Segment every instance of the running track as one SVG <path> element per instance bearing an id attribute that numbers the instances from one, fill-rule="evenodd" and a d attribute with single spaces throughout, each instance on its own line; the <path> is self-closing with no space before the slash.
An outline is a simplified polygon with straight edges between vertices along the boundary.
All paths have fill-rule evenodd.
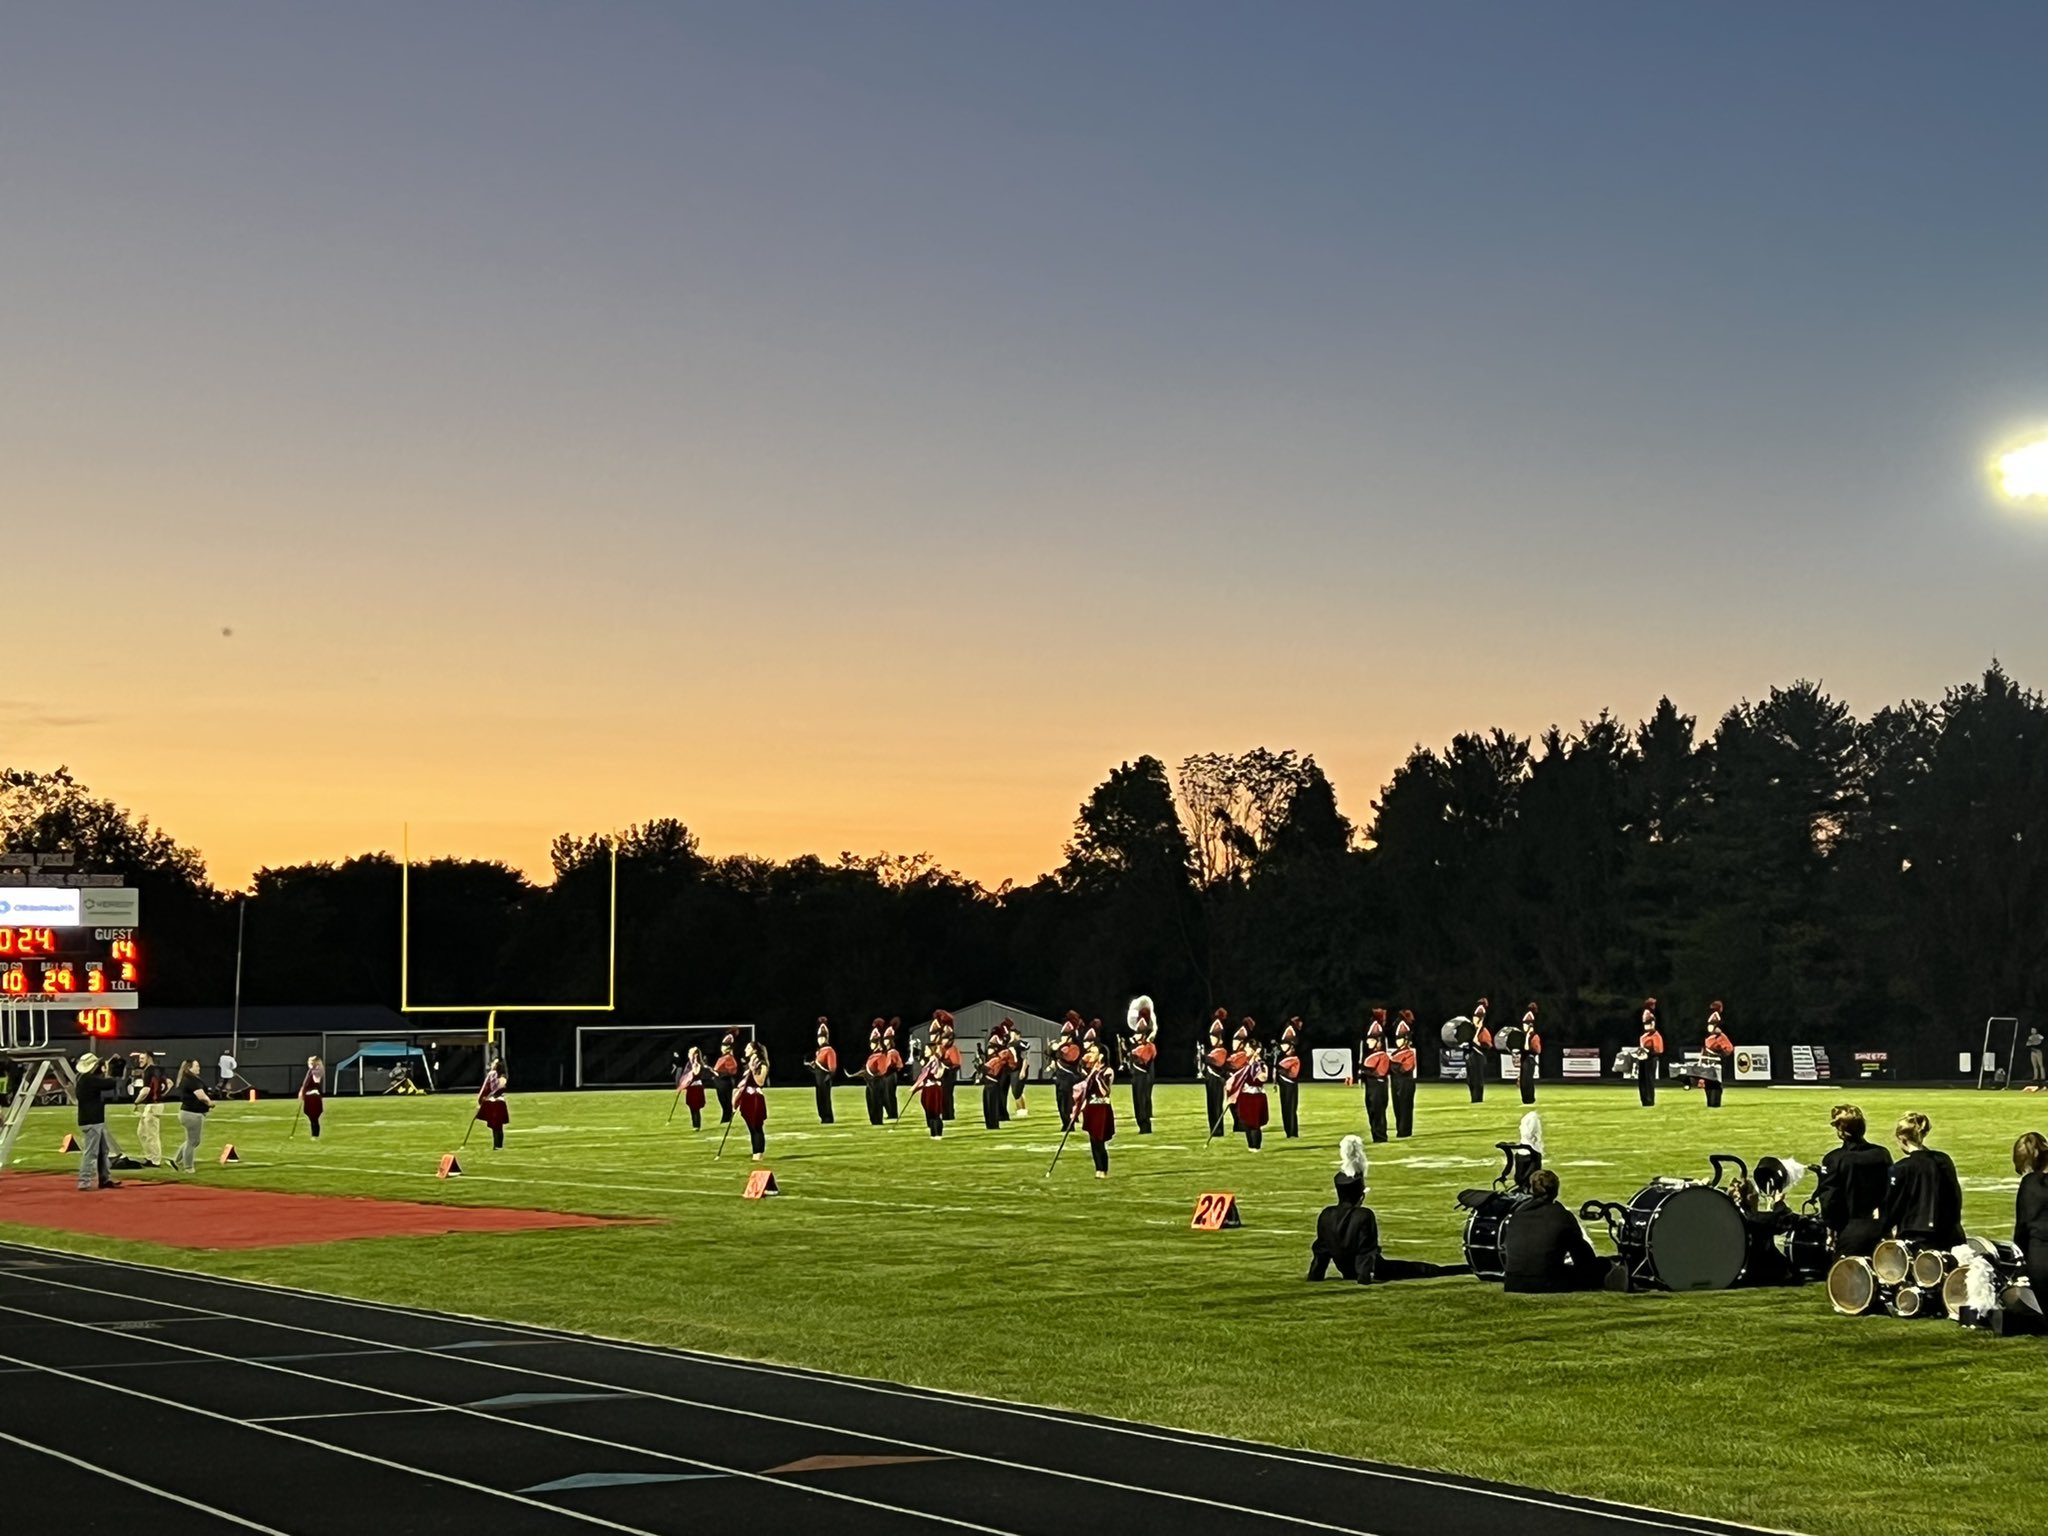
<path id="1" fill-rule="evenodd" d="M 1078 1529 L 1160 1536 L 1329 1532 L 1352 1536 L 1440 1536 L 1513 1530 L 1520 1536 L 1729 1536 L 1752 1528 L 1073 1414 L 0 1244 L 0 1517 L 22 1532 L 262 1532 L 277 1536 L 400 1536 L 465 1529 L 548 1536 L 607 1531 L 663 1536 L 736 1526 L 754 1536 L 884 1536 L 972 1531 L 1021 1536 L 1071 1536 Z"/>

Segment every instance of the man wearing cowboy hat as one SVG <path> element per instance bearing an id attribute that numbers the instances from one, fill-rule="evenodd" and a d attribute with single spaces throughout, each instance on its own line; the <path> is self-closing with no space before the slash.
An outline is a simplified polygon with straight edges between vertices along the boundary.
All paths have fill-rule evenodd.
<path id="1" fill-rule="evenodd" d="M 114 1091 L 114 1084 L 104 1073 L 101 1058 L 87 1050 L 77 1061 L 77 1115 L 81 1144 L 81 1158 L 77 1187 L 82 1191 L 120 1187 L 110 1176 L 104 1105 Z"/>

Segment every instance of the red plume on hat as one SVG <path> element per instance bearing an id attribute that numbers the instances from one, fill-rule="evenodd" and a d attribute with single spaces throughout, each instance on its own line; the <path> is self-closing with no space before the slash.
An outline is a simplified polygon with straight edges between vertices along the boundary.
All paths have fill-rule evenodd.
<path id="1" fill-rule="evenodd" d="M 1387 1017 L 1387 1010 L 1383 1007 L 1376 1007 L 1372 1009 L 1372 1017 L 1374 1021 L 1383 1024 Z"/>
<path id="2" fill-rule="evenodd" d="M 1711 1005 L 1710 1012 L 1717 1015 L 1724 1011 L 1724 1006 L 1723 1002 L 1719 1000 L 1715 1000 Z"/>
<path id="3" fill-rule="evenodd" d="M 1220 1022 L 1225 1022 L 1228 1018 L 1228 1008 L 1220 1007 L 1215 1010 L 1213 1017 Z"/>
<path id="4" fill-rule="evenodd" d="M 1657 1007 L 1657 1000 L 1654 996 L 1646 998 L 1644 1006 L 1647 1010 L 1654 1011 Z"/>
<path id="5" fill-rule="evenodd" d="M 943 1027 L 951 1027 L 954 1022 L 954 1017 L 948 1010 L 939 1009 L 934 1011 L 933 1020 Z"/>
<path id="6" fill-rule="evenodd" d="M 1405 1008 L 1399 1011 L 1398 1020 L 1403 1024 L 1412 1024 L 1414 1019 L 1413 1011 Z"/>

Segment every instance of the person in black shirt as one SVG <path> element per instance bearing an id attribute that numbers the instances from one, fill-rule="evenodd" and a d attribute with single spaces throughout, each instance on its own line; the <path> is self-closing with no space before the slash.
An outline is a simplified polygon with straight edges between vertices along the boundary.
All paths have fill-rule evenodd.
<path id="1" fill-rule="evenodd" d="M 180 1121 L 184 1136 L 183 1144 L 170 1165 L 189 1173 L 196 1172 L 196 1155 L 202 1139 L 206 1115 L 210 1112 L 213 1102 L 202 1086 L 199 1061 L 189 1060 L 182 1064 L 176 1088 L 180 1103 Z"/>
<path id="2" fill-rule="evenodd" d="M 1962 1223 L 1962 1190 L 1954 1165 L 1947 1155 L 1924 1145 L 1931 1123 L 1926 1115 L 1911 1111 L 1899 1119 L 1894 1133 L 1903 1156 L 1891 1168 L 1891 1181 L 1880 1219 L 1886 1233 L 1916 1244 L 1947 1249 L 1961 1244 L 1966 1237 Z"/>
<path id="3" fill-rule="evenodd" d="M 1503 1230 L 1505 1292 L 1557 1292 L 1599 1289 L 1607 1283 L 1613 1266 L 1596 1255 L 1573 1214 L 1557 1202 L 1561 1184 L 1556 1173 L 1544 1168 L 1530 1177 L 1528 1197 Z"/>
<path id="4" fill-rule="evenodd" d="M 1865 1140 L 1866 1124 L 1864 1113 L 1854 1104 L 1841 1104 L 1831 1111 L 1831 1123 L 1842 1144 L 1828 1152 L 1822 1160 L 1816 1193 L 1819 1215 L 1832 1237 L 1835 1254 L 1868 1257 L 1884 1234 L 1878 1217 L 1888 1194 L 1892 1159 L 1887 1151 Z"/>
<path id="5" fill-rule="evenodd" d="M 2016 1141 L 2013 1151 L 2014 1168 L 2022 1176 L 2016 1199 L 2014 1242 L 2023 1255 L 2025 1270 L 2036 1298 L 2048 1298 L 2048 1141 L 2038 1132 L 2027 1132 Z"/>
<path id="6" fill-rule="evenodd" d="M 105 1103 L 114 1093 L 115 1083 L 104 1072 L 104 1062 L 89 1050 L 78 1058 L 76 1088 L 78 1125 L 80 1129 L 81 1155 L 77 1186 L 80 1191 L 120 1187 L 111 1177 L 105 1121 Z"/>
<path id="7" fill-rule="evenodd" d="M 1320 1212 L 1307 1280 L 1322 1281 L 1333 1265 L 1342 1278 L 1364 1284 L 1434 1276 L 1463 1272 L 1462 1266 L 1441 1266 L 1422 1262 L 1390 1259 L 1381 1254 L 1375 1213 L 1363 1203 L 1367 1162 L 1363 1139 L 1352 1133 L 1340 1141 L 1340 1168 L 1334 1180 L 1337 1202 Z"/>

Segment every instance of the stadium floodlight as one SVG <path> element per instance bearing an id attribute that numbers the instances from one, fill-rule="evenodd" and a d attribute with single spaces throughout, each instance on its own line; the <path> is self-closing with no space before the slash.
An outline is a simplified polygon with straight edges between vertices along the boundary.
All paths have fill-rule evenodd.
<path id="1" fill-rule="evenodd" d="M 402 834 L 400 963 L 401 967 L 401 1014 L 484 1014 L 486 1018 L 486 1057 L 496 1050 L 497 1038 L 496 1021 L 499 1014 L 586 1013 L 608 1013 L 615 1012 L 618 900 L 617 838 L 606 839 L 610 857 L 606 1000 L 601 1003 L 493 1003 L 413 1005 L 410 1001 L 410 882 L 409 823 Z"/>

